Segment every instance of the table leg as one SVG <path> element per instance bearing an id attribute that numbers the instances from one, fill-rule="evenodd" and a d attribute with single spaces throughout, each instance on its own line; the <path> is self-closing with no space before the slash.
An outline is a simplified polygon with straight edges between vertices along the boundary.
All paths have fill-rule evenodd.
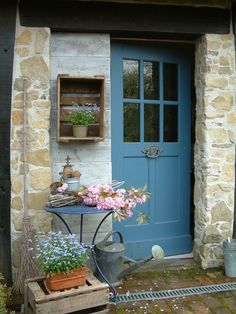
<path id="1" fill-rule="evenodd" d="M 108 280 L 103 273 L 99 266 L 97 262 L 95 250 L 94 252 L 94 246 L 97 234 L 100 228 L 103 223 L 108 217 L 110 215 L 114 212 L 112 211 L 107 214 L 103 218 L 97 227 L 94 234 L 92 241 L 92 247 L 91 251 L 93 260 L 96 267 L 98 271 L 102 277 L 104 281 L 108 284 L 111 290 L 113 295 L 111 300 L 115 302 L 117 294 L 116 290 L 113 286 Z"/>
<path id="2" fill-rule="evenodd" d="M 82 243 L 83 237 L 83 214 L 79 215 L 81 216 L 80 220 L 81 218 L 80 223 L 80 243 Z"/>
<path id="3" fill-rule="evenodd" d="M 52 213 L 54 214 L 63 222 L 67 229 L 70 234 L 72 234 L 72 232 L 65 220 L 57 213 Z"/>
<path id="4" fill-rule="evenodd" d="M 103 217 L 103 218 L 97 227 L 94 234 L 92 241 L 92 245 L 94 245 L 97 234 L 100 228 L 103 223 L 107 218 L 107 217 L 113 213 L 113 211 L 110 212 Z"/>

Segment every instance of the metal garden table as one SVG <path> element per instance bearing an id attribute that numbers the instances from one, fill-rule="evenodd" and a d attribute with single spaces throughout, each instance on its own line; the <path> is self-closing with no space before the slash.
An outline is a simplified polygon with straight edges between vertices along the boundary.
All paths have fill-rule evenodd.
<path id="1" fill-rule="evenodd" d="M 91 245 L 91 251 L 93 259 L 94 262 L 97 269 L 101 275 L 102 277 L 109 286 L 113 293 L 113 297 L 115 300 L 117 294 L 115 289 L 112 285 L 107 279 L 101 270 L 97 262 L 96 255 L 94 250 L 94 246 L 97 234 L 104 221 L 113 213 L 113 210 L 100 210 L 95 207 L 92 207 L 81 204 L 77 204 L 79 205 L 71 205 L 60 207 L 47 207 L 47 205 L 44 209 L 48 212 L 55 214 L 64 224 L 70 234 L 72 234 L 72 232 L 68 224 L 64 218 L 61 216 L 66 214 L 69 215 L 80 215 L 81 219 L 80 220 L 80 241 L 82 244 L 83 240 L 83 219 L 84 215 L 102 214 L 106 214 L 105 215 L 98 225 L 94 232 Z"/>

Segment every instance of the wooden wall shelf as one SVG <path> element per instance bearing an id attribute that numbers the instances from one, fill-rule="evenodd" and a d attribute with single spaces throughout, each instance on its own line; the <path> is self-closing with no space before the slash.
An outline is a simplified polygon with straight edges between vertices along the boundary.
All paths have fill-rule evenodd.
<path id="1" fill-rule="evenodd" d="M 57 80 L 57 138 L 58 142 L 81 141 L 104 141 L 104 100 L 105 78 L 104 76 L 85 77 L 72 77 L 64 74 L 62 75 L 58 75 Z M 84 106 L 93 110 L 97 110 L 95 123 L 88 126 L 88 133 L 87 137 L 73 137 L 73 127 L 70 121 L 70 115 L 74 108 Z"/>
<path id="2" fill-rule="evenodd" d="M 58 141 L 63 142 L 76 141 L 80 140 L 81 141 L 94 141 L 96 142 L 101 141 L 104 139 L 101 137 L 90 137 L 92 136 L 82 137 L 78 138 L 73 136 L 63 136 L 65 137 L 60 137 L 60 140 Z"/>

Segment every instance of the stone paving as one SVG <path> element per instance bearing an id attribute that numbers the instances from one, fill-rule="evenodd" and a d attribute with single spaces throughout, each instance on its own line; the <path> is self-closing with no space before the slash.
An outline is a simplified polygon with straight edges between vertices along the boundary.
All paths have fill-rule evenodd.
<path id="1" fill-rule="evenodd" d="M 124 278 L 121 285 L 117 287 L 117 293 L 122 294 L 145 291 L 157 291 L 206 285 L 218 284 L 235 281 L 236 283 L 236 278 L 227 278 L 224 274 L 223 268 L 202 270 L 192 259 L 178 259 L 176 260 L 165 260 L 161 264 L 156 264 L 152 261 L 137 271 Z M 234 292 L 229 292 L 211 293 L 177 298 L 173 298 L 158 300 L 120 303 L 115 306 L 110 304 L 110 313 L 117 314 L 129 313 L 146 314 L 154 313 L 155 314 L 164 313 L 205 314 L 209 313 L 216 314 L 236 314 L 236 291 Z"/>

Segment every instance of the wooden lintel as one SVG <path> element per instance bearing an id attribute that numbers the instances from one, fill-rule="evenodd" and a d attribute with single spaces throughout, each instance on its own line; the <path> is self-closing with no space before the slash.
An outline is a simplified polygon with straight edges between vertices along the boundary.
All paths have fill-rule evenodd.
<path id="1" fill-rule="evenodd" d="M 55 31 L 97 32 L 106 32 L 113 35 L 138 34 L 146 35 L 155 34 L 203 34 L 207 33 L 226 34 L 230 32 L 230 10 L 221 8 L 161 5 L 126 3 L 122 3 L 71 1 L 54 0 L 48 1 L 41 1 L 21 0 L 19 5 L 20 17 L 20 21 L 23 26 L 36 27 L 48 27 Z"/>

